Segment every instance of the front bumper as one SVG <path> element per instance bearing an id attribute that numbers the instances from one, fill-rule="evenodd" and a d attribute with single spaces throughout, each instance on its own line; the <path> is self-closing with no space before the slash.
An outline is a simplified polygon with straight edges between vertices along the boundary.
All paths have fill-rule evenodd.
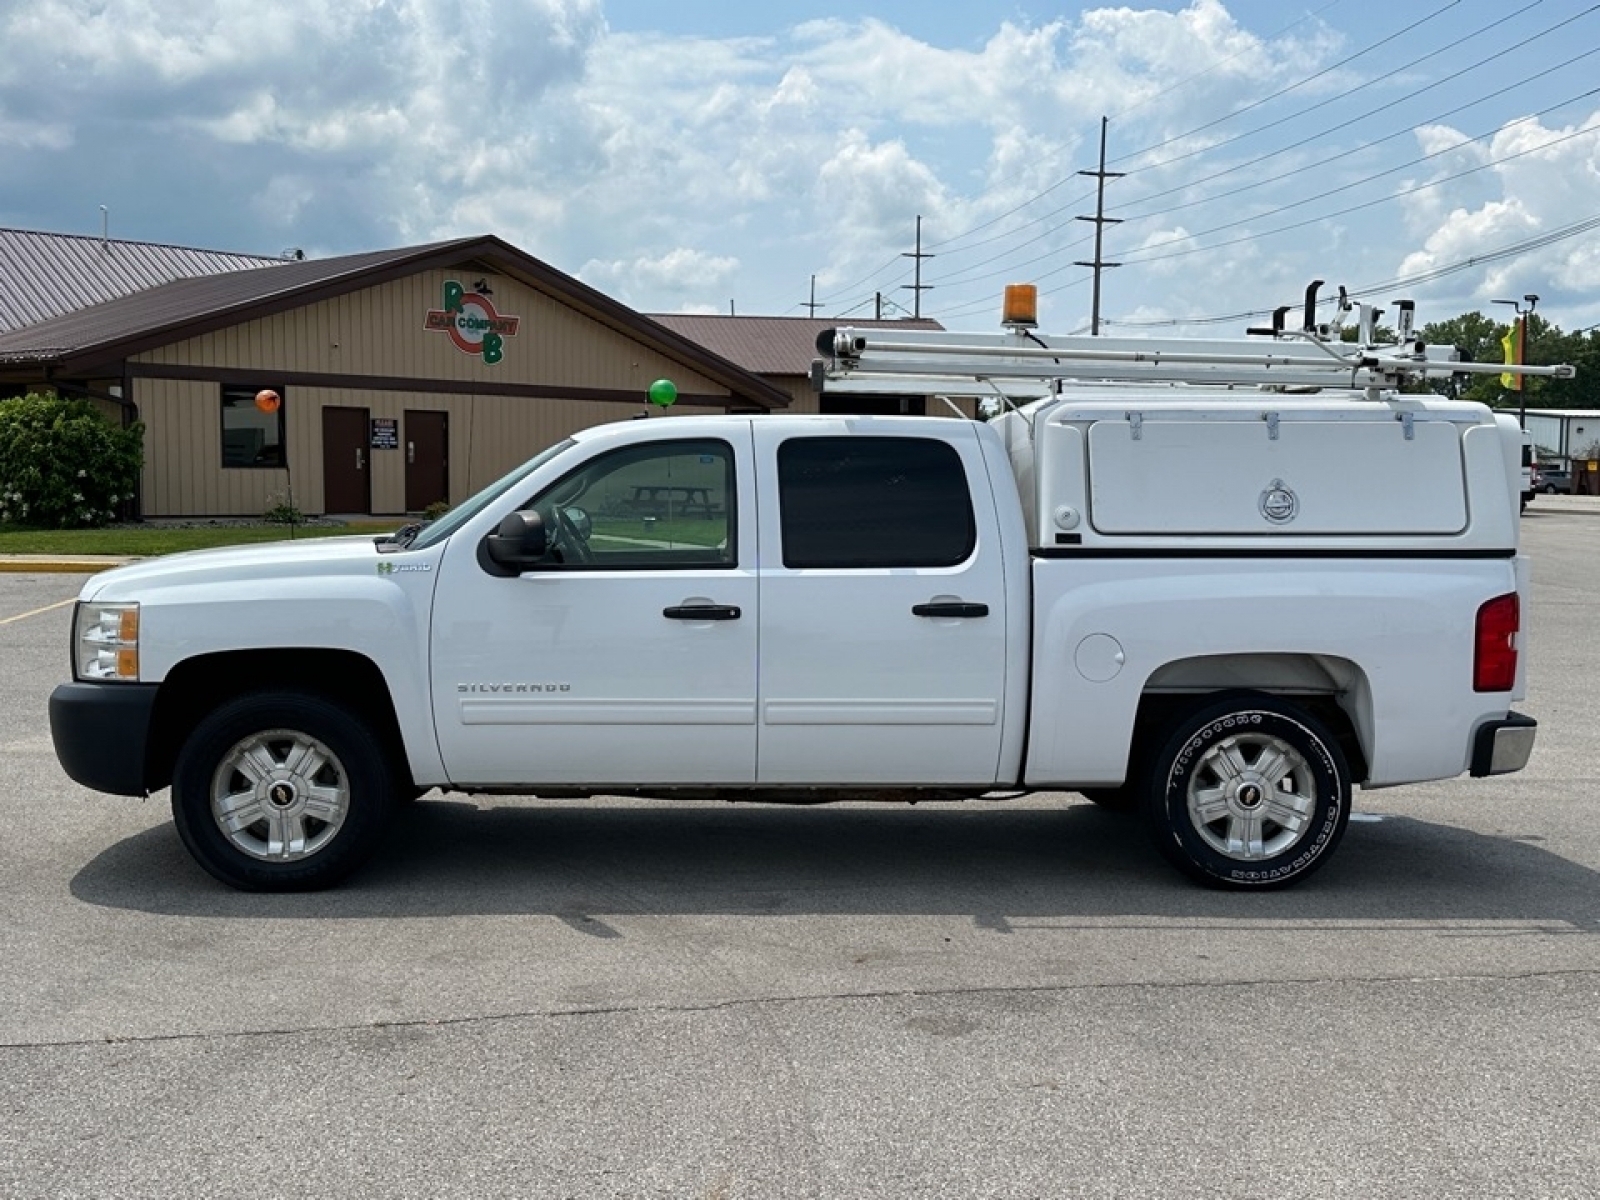
<path id="1" fill-rule="evenodd" d="M 1488 721 L 1478 729 L 1475 735 L 1470 770 L 1471 777 L 1482 777 L 1519 771 L 1525 767 L 1531 756 L 1538 724 L 1534 719 L 1511 711 L 1505 718 Z"/>
<path id="2" fill-rule="evenodd" d="M 158 688 L 156 684 L 75 682 L 59 685 L 50 696 L 49 711 L 52 736 L 58 760 L 71 779 L 94 790 L 117 795 L 146 796 L 146 755 L 151 719 Z"/>

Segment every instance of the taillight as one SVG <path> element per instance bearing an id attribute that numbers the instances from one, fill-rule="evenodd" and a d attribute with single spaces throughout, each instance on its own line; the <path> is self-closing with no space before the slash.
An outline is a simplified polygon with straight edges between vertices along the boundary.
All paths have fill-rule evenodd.
<path id="1" fill-rule="evenodd" d="M 1481 604 L 1476 616 L 1473 682 L 1475 692 L 1503 692 L 1512 690 L 1515 684 L 1518 658 L 1516 638 L 1520 628 L 1520 603 L 1517 593 L 1508 593 Z"/>

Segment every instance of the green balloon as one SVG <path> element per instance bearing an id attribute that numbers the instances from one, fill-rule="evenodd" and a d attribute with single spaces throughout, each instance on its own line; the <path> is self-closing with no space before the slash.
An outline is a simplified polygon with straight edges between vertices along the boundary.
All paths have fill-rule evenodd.
<path id="1" fill-rule="evenodd" d="M 677 388 L 671 380 L 663 378 L 655 381 L 648 387 L 648 396 L 650 403 L 663 407 L 670 407 L 675 401 L 677 397 Z"/>

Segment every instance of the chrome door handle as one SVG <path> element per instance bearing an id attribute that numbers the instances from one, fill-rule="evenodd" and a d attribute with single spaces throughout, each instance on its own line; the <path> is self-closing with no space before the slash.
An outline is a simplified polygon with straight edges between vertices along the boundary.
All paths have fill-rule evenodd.
<path id="1" fill-rule="evenodd" d="M 357 447 L 355 451 L 356 457 L 356 469 L 360 470 L 364 468 L 364 454 L 362 448 Z"/>

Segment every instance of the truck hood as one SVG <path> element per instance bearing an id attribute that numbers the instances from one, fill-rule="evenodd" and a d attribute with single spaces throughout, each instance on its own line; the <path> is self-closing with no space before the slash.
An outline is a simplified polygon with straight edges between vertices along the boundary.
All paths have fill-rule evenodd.
<path id="1" fill-rule="evenodd" d="M 416 557 L 399 554 L 378 554 L 373 535 L 352 535 L 177 553 L 143 560 L 97 574 L 86 583 L 79 597 L 85 600 L 135 598 L 144 591 L 196 584 L 228 583 L 268 578 L 279 580 L 291 577 L 374 576 L 380 563 Z"/>

